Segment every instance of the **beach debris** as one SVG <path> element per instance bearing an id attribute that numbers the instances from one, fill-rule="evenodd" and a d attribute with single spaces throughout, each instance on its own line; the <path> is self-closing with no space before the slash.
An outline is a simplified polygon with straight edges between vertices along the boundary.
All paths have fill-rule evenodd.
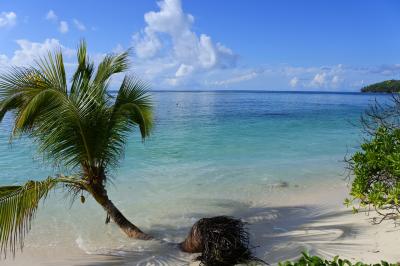
<path id="1" fill-rule="evenodd" d="M 86 203 L 85 202 L 85 198 L 82 194 L 80 197 L 80 199 L 82 204 Z"/>
<path id="2" fill-rule="evenodd" d="M 286 188 L 288 188 L 290 186 L 289 182 L 285 181 L 279 181 L 275 183 L 273 183 L 268 185 L 270 189 Z"/>
<path id="3" fill-rule="evenodd" d="M 280 181 L 275 185 L 280 188 L 285 188 L 289 187 L 289 182 L 285 181 Z"/>
<path id="4" fill-rule="evenodd" d="M 196 222 L 191 229 L 185 241 L 180 244 L 181 248 L 184 252 L 193 253 L 201 253 L 201 255 L 196 258 L 200 261 L 200 265 L 209 266 L 219 265 L 222 266 L 228 266 L 244 263 L 254 262 L 258 264 L 266 264 L 263 261 L 253 256 L 249 241 L 249 233 L 245 227 L 245 223 L 238 219 L 226 216 L 216 216 L 218 217 L 207 218 L 203 218 Z"/>

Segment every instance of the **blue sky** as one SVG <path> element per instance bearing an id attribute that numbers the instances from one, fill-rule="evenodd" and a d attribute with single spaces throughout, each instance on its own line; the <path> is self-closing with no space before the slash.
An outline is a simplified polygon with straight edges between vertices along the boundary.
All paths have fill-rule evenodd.
<path id="1" fill-rule="evenodd" d="M 23 65 L 32 64 L 33 60 L 47 51 L 61 46 L 65 54 L 68 68 L 71 72 L 75 64 L 74 55 L 78 40 L 86 38 L 93 59 L 98 62 L 107 52 L 117 52 L 132 47 L 132 72 L 151 83 L 153 89 L 195 89 L 288 90 L 358 91 L 361 86 L 374 82 L 400 77 L 400 1 L 387 1 L 349 0 L 333 1 L 238 0 L 232 1 L 190 0 L 82 1 L 34 1 L 2 0 L 0 4 L 0 72 L 10 65 Z"/>

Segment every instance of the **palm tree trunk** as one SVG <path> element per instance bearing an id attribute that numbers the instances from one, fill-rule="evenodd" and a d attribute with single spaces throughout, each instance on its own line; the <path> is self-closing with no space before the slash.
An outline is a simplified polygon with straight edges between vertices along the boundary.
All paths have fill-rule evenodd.
<path id="1" fill-rule="evenodd" d="M 98 185 L 92 184 L 88 190 L 93 196 L 97 202 L 101 205 L 110 217 L 120 228 L 128 237 L 145 240 L 153 239 L 151 236 L 143 232 L 137 227 L 128 220 L 119 210 L 108 197 L 107 192 L 103 185 Z"/>

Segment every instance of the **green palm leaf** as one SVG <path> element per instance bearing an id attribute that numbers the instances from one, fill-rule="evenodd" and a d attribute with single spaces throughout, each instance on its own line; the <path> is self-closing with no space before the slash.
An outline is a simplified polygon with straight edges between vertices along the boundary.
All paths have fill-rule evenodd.
<path id="1" fill-rule="evenodd" d="M 1 227 L 0 232 L 0 240 L 1 244 L 0 249 L 1 253 L 6 256 L 8 248 L 14 255 L 17 246 L 23 249 L 23 240 L 25 235 L 30 229 L 32 219 L 34 216 L 38 207 L 39 202 L 42 198 L 46 198 L 49 191 L 54 188 L 54 187 L 58 181 L 52 178 L 49 178 L 44 181 L 28 181 L 24 186 L 4 187 L 0 187 L 0 223 Z"/>
<path id="2" fill-rule="evenodd" d="M 60 177 L 54 178 L 50 177 L 42 181 L 29 181 L 20 186 L 6 186 L 0 187 L 0 253 L 6 256 L 9 250 L 14 256 L 17 246 L 22 250 L 26 233 L 30 230 L 32 220 L 35 216 L 40 201 L 45 199 L 50 191 L 55 188 L 58 183 L 63 183 L 74 189 L 82 189 L 84 185 L 83 181 L 70 177 Z"/>

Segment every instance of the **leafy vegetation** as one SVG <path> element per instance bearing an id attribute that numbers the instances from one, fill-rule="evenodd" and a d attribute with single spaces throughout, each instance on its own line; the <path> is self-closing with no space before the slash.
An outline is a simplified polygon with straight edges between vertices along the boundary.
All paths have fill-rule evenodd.
<path id="1" fill-rule="evenodd" d="M 400 215 L 400 129 L 396 129 L 390 130 L 384 127 L 379 127 L 373 138 L 369 141 L 362 144 L 361 147 L 362 151 L 357 152 L 352 156 L 353 170 L 355 177 L 352 184 L 351 193 L 352 199 L 348 199 L 345 203 L 349 206 L 354 200 L 358 200 L 360 207 L 373 206 L 376 211 L 382 215 L 382 219 L 389 218 L 395 218 Z"/>
<path id="2" fill-rule="evenodd" d="M 394 94 L 390 103 L 381 104 L 377 102 L 362 116 L 361 122 L 366 138 L 361 146 L 361 150 L 357 152 L 347 159 L 349 172 L 354 178 L 351 185 L 350 198 L 345 200 L 346 206 L 352 206 L 354 212 L 358 212 L 360 208 L 368 207 L 368 210 L 373 209 L 379 214 L 379 217 L 373 217 L 373 223 L 380 223 L 387 219 L 398 219 L 400 216 L 400 95 Z"/>
<path id="3" fill-rule="evenodd" d="M 282 262 L 277 265 L 282 266 L 335 266 L 399 266 L 400 264 L 400 263 L 394 263 L 394 264 L 383 261 L 379 263 L 373 264 L 366 264 L 362 262 L 359 262 L 353 263 L 348 260 L 339 258 L 339 256 L 337 256 L 332 260 L 323 259 L 323 258 L 316 256 L 312 256 L 307 253 L 308 252 L 303 252 L 302 257 L 298 260 L 294 262 L 286 261 L 288 262 Z"/>
<path id="4" fill-rule="evenodd" d="M 84 194 L 90 194 L 103 208 L 107 214 L 106 222 L 111 219 L 130 237 L 149 239 L 150 237 L 126 219 L 108 197 L 106 188 L 109 170 L 118 165 L 119 160 L 123 155 L 125 144 L 133 129 L 138 127 L 143 139 L 149 136 L 152 126 L 152 102 L 146 91 L 146 84 L 131 76 L 125 76 L 115 98 L 108 93 L 111 77 L 128 69 L 128 52 L 106 55 L 96 69 L 87 52 L 86 43 L 82 41 L 77 51 L 77 68 L 69 83 L 67 81 L 62 52 L 58 51 L 38 60 L 34 66 L 28 68 L 22 67 L 11 68 L 7 73 L 0 75 L 0 122 L 7 112 L 12 112 L 15 118 L 11 139 L 21 135 L 27 135 L 36 141 L 40 152 L 57 165 L 62 165 L 74 175 L 68 177 L 60 176 L 41 181 L 28 181 L 25 185 L 0 187 L 0 251 L 5 255 L 10 249 L 14 255 L 16 246 L 22 247 L 24 236 L 29 229 L 40 200 L 45 198 L 49 191 L 61 184 L 67 185 L 69 194 L 75 197 L 81 195 L 81 201 L 84 202 Z"/>
<path id="5" fill-rule="evenodd" d="M 372 218 L 374 222 L 379 223 L 387 219 L 398 219 L 400 216 L 400 125 L 399 121 L 400 115 L 400 100 L 399 96 L 393 96 L 391 104 L 380 105 L 377 103 L 363 116 L 362 123 L 365 133 L 369 136 L 361 146 L 361 150 L 352 155 L 348 162 L 350 173 L 354 175 L 350 194 L 351 198 L 345 200 L 346 206 L 352 206 L 355 213 L 361 208 L 373 208 L 381 216 Z"/>
<path id="6" fill-rule="evenodd" d="M 388 80 L 386 81 L 385 81 L 373 84 L 366 86 L 361 89 L 361 92 L 372 92 L 385 93 L 389 93 L 400 92 L 400 80 Z"/>

